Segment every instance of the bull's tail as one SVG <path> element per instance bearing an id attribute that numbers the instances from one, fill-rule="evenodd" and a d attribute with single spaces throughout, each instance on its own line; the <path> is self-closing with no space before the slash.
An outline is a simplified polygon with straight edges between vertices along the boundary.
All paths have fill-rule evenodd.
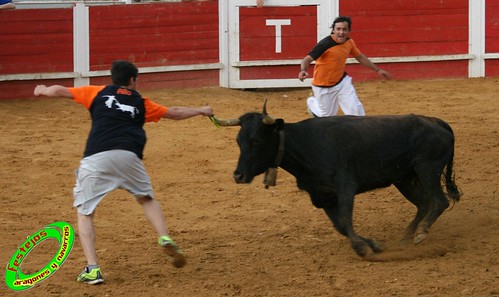
<path id="1" fill-rule="evenodd" d="M 454 148 L 454 134 L 452 129 L 449 124 L 442 120 L 437 119 L 438 124 L 447 130 L 452 135 L 451 148 L 451 153 L 448 161 L 445 168 L 445 172 L 443 178 L 443 182 L 445 185 L 446 192 L 446 196 L 456 202 L 460 200 L 462 193 L 457 186 L 455 182 L 453 170 Z"/>
<path id="2" fill-rule="evenodd" d="M 456 185 L 453 170 L 454 149 L 453 151 L 452 149 L 452 153 L 446 166 L 444 178 L 445 178 L 445 183 L 446 193 L 447 197 L 457 202 L 460 198 L 462 193 Z"/>

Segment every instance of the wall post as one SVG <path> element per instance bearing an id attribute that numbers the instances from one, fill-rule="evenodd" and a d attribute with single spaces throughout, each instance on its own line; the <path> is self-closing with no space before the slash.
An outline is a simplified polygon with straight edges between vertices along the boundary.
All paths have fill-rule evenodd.
<path id="1" fill-rule="evenodd" d="M 485 0 L 469 0 L 469 54 L 473 54 L 474 58 L 469 60 L 468 73 L 468 77 L 472 78 L 479 77 L 485 77 L 485 62 L 484 58 L 485 50 Z"/>
<path id="2" fill-rule="evenodd" d="M 84 73 L 88 73 L 90 69 L 89 52 L 89 9 L 83 2 L 77 2 L 73 10 L 73 39 L 74 71 L 76 74 L 74 81 L 74 87 L 89 85 L 90 79 L 81 75 Z"/>

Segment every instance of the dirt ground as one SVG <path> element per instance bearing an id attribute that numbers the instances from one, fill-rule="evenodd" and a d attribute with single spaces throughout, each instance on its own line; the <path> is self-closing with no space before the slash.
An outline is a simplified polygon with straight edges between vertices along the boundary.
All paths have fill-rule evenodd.
<path id="1" fill-rule="evenodd" d="M 67 261 L 53 276 L 26 292 L 16 293 L 5 286 L 5 269 L 1 270 L 0 296 L 390 296 L 499 296 L 499 78 L 419 81 L 374 81 L 354 84 L 369 115 L 414 113 L 440 117 L 450 123 L 456 135 L 455 171 L 457 184 L 464 193 L 461 200 L 443 214 L 433 227 L 427 240 L 418 246 L 402 249 L 399 244 L 403 231 L 415 214 L 415 208 L 392 187 L 358 195 L 355 203 L 354 224 L 359 234 L 381 241 L 387 250 L 374 261 L 363 260 L 353 252 L 348 241 L 334 230 L 323 211 L 313 207 L 307 194 L 298 190 L 294 178 L 283 170 L 279 170 L 276 188 L 265 189 L 260 176 L 251 184 L 235 184 L 232 178 L 239 152 L 235 139 L 237 127 L 216 128 L 207 118 L 198 117 L 181 121 L 162 121 L 145 125 L 149 140 L 145 150 L 145 164 L 151 176 L 157 199 L 163 207 L 172 236 L 184 250 L 189 262 L 183 269 L 174 269 L 156 244 L 156 236 L 143 216 L 141 208 L 126 191 L 118 190 L 107 196 L 98 208 L 96 216 L 97 247 L 105 283 L 98 286 L 81 285 L 74 280 L 85 264 L 78 237 Z M 89 115 L 83 107 L 67 99 L 45 99 L 0 102 L 0 202 L 0 264 L 5 265 L 26 237 L 52 222 L 65 221 L 76 227 L 75 211 L 72 206 L 74 171 L 78 166 L 89 128 Z M 197 89 L 172 89 L 141 92 L 166 106 L 180 105 L 195 106 L 210 104 L 219 118 L 233 118 L 250 111 L 260 111 L 265 98 L 269 98 L 268 113 L 291 123 L 308 117 L 304 103 L 310 89 L 236 90 L 210 87 Z M 54 239 L 41 243 L 23 262 L 21 271 L 33 273 L 46 264 L 58 247 Z"/>

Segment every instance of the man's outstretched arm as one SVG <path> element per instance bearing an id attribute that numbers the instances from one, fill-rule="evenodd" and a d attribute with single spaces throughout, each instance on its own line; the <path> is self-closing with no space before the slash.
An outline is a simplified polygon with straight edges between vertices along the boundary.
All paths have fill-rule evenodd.
<path id="1" fill-rule="evenodd" d="M 37 96 L 59 97 L 63 97 L 72 99 L 73 95 L 71 93 L 68 88 L 60 85 L 53 85 L 48 87 L 44 85 L 37 85 L 34 90 L 34 95 Z"/>
<path id="2" fill-rule="evenodd" d="M 201 115 L 204 116 L 211 116 L 213 115 L 213 111 L 211 107 L 209 106 L 204 106 L 199 108 L 185 107 L 169 107 L 167 113 L 162 117 L 164 118 L 176 120 L 180 120 L 185 119 L 192 117 Z"/>

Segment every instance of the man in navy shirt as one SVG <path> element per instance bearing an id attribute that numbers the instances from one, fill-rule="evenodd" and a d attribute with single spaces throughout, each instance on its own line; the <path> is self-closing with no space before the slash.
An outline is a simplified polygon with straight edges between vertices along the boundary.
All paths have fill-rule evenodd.
<path id="1" fill-rule="evenodd" d="M 210 106 L 196 108 L 186 107 L 166 107 L 153 102 L 149 98 L 141 96 L 136 90 L 138 70 L 133 64 L 127 61 L 114 61 L 111 70 L 112 85 L 104 86 L 87 86 L 72 88 L 56 85 L 51 86 L 37 85 L 34 91 L 35 96 L 63 97 L 72 99 L 89 110 L 92 120 L 92 124 L 83 157 L 77 171 L 76 184 L 74 188 L 74 206 L 77 210 L 78 230 L 87 265 L 76 280 L 88 284 L 98 284 L 104 281 L 97 260 L 93 219 L 97 204 L 110 192 L 119 188 L 124 189 L 131 193 L 142 206 L 146 218 L 158 234 L 158 244 L 165 249 L 175 267 L 183 267 L 186 261 L 182 252 L 169 236 L 161 207 L 155 199 L 150 180 L 142 161 L 143 151 L 146 141 L 146 134 L 143 128 L 144 122 L 156 122 L 163 118 L 180 120 L 200 115 L 205 116 L 212 116 L 213 112 Z"/>

